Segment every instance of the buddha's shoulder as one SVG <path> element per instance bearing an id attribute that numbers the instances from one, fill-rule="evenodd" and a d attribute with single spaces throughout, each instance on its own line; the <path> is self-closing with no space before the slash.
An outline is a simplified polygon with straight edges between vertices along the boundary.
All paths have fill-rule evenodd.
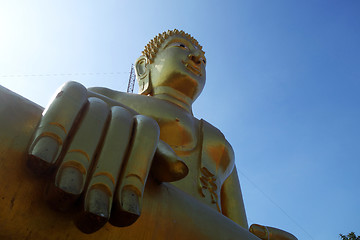
<path id="1" fill-rule="evenodd" d="M 201 120 L 203 135 L 202 158 L 203 156 L 202 167 L 211 173 L 217 175 L 222 183 L 230 174 L 234 166 L 235 157 L 234 156 L 234 152 L 230 144 L 220 130 L 215 127 L 206 121 L 202 119 Z M 208 159 L 207 161 L 204 159 Z"/>
<path id="2" fill-rule="evenodd" d="M 202 126 L 203 135 L 203 139 L 204 143 L 214 147 L 222 148 L 229 158 L 234 158 L 234 152 L 232 147 L 221 131 L 217 128 L 202 118 L 200 121 Z"/>

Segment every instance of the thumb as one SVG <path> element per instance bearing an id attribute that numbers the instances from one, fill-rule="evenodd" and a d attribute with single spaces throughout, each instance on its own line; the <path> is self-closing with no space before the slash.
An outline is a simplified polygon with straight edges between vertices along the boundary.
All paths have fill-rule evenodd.
<path id="1" fill-rule="evenodd" d="M 151 172 L 154 177 L 158 180 L 162 182 L 170 182 L 179 180 L 187 176 L 189 170 L 186 164 L 180 159 L 169 145 L 160 139 L 157 147 L 152 165 Z"/>

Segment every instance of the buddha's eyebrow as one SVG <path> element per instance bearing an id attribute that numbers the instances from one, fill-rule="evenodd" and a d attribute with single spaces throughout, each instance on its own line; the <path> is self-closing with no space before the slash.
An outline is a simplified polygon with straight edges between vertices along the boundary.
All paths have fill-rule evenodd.
<path id="1" fill-rule="evenodd" d="M 188 41 L 184 39 L 178 38 L 171 40 L 163 47 L 165 48 L 169 47 L 167 46 L 169 45 L 176 42 L 182 43 L 187 46 L 189 47 L 190 46 L 197 47 L 195 46 Z"/>

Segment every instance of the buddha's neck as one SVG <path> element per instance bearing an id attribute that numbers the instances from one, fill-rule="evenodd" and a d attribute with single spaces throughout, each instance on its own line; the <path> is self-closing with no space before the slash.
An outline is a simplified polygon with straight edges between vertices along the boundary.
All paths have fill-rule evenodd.
<path id="1" fill-rule="evenodd" d="M 193 100 L 187 96 L 180 92 L 170 87 L 164 86 L 158 86 L 153 89 L 153 97 L 164 100 L 168 101 L 182 108 L 188 112 L 192 114 L 192 106 Z"/>

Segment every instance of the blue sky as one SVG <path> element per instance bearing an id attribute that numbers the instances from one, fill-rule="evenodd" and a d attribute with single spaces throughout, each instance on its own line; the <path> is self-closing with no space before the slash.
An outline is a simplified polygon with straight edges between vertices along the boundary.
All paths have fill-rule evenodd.
<path id="1" fill-rule="evenodd" d="M 339 239 L 338 234 L 353 231 L 360 235 L 359 173 L 360 165 L 360 106 L 360 0 L 312 0 L 296 1 L 290 0 L 184 1 L 55 1 L 0 1 L 0 84 L 44 106 L 58 87 L 66 81 L 75 80 L 88 87 L 101 86 L 126 91 L 130 67 L 150 39 L 158 33 L 170 29 L 179 28 L 191 34 L 204 46 L 207 59 L 207 84 L 203 93 L 194 105 L 194 115 L 210 122 L 223 132 L 234 148 L 249 222 L 282 228 L 294 234 L 300 239 Z"/>

